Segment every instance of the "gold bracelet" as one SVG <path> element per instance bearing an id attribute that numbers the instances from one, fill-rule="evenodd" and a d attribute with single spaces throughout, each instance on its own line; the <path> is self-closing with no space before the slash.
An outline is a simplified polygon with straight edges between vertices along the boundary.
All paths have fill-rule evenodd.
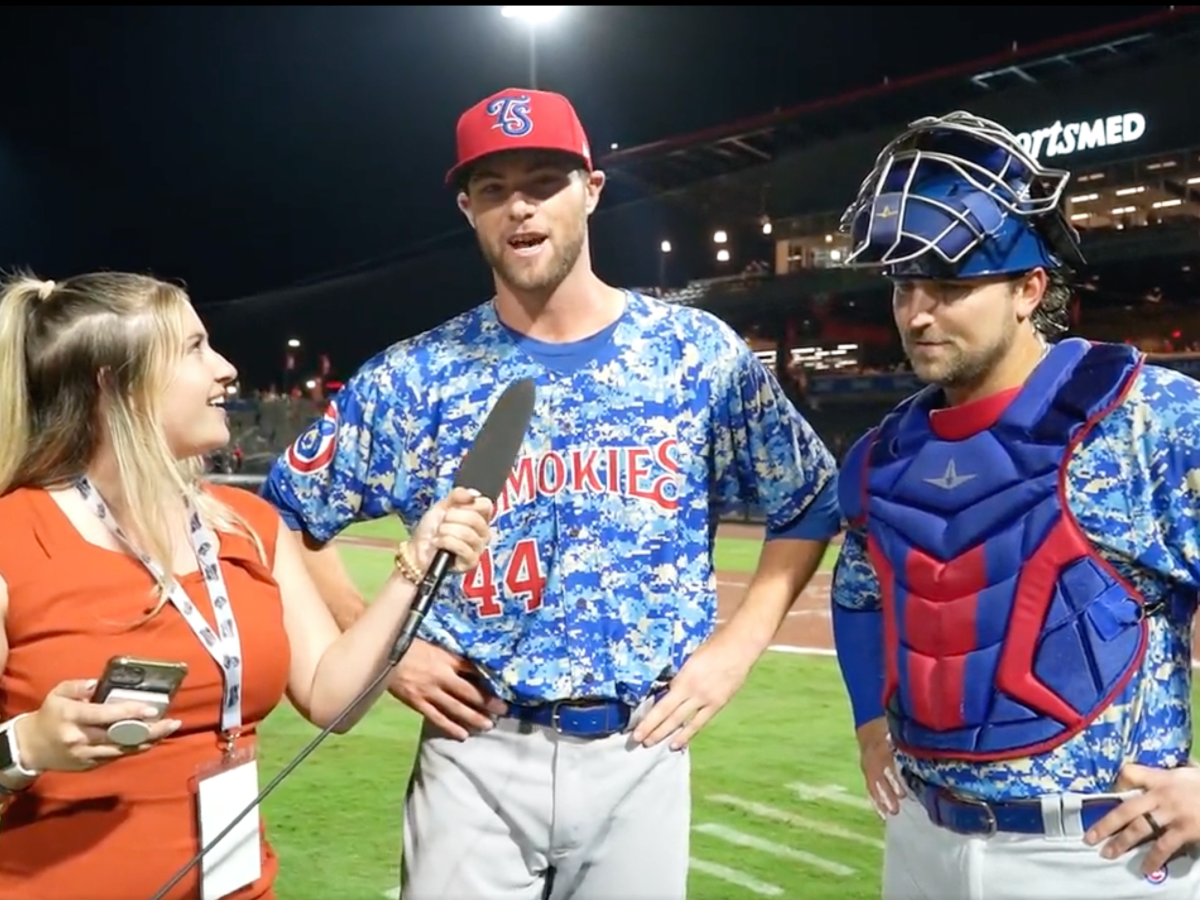
<path id="1" fill-rule="evenodd" d="M 401 576 L 414 585 L 418 585 L 423 578 L 423 574 L 411 557 L 411 541 L 404 541 L 398 546 L 395 556 L 395 565 Z"/>

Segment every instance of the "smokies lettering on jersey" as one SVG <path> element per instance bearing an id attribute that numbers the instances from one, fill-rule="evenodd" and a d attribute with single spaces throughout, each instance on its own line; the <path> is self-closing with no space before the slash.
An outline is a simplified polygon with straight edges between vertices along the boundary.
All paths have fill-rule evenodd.
<path id="1" fill-rule="evenodd" d="M 319 540 L 329 540 L 351 522 L 395 513 L 411 528 L 436 497 L 444 496 L 487 411 L 507 383 L 532 376 L 538 389 L 534 415 L 493 521 L 493 543 L 475 571 L 446 581 L 420 636 L 471 658 L 502 698 L 528 702 L 594 694 L 638 702 L 664 670 L 676 671 L 715 627 L 716 587 L 711 548 L 714 509 L 744 501 L 765 508 L 770 524 L 781 528 L 795 519 L 837 472 L 832 457 L 742 340 L 713 315 L 630 294 L 624 315 L 592 360 L 566 373 L 549 369 L 530 355 L 498 321 L 490 302 L 378 355 L 360 370 L 337 397 L 338 436 L 332 452 L 319 440 L 300 438 L 297 446 L 319 445 L 330 464 L 314 472 L 278 461 L 264 491 L 293 526 L 301 525 Z"/>
<path id="2" fill-rule="evenodd" d="M 518 459 L 496 504 L 496 513 L 499 517 L 516 502 L 532 500 L 535 495 L 552 496 L 563 491 L 605 493 L 626 497 L 651 503 L 668 512 L 676 509 L 679 466 L 675 457 L 676 439 L 666 438 L 653 447 L 639 446 L 586 447 L 563 452 L 551 451 L 539 457 L 522 457 Z"/>

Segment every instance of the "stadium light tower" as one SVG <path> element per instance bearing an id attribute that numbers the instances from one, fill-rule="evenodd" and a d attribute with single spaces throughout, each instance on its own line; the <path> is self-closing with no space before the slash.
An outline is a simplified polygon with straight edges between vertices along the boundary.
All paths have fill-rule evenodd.
<path id="1" fill-rule="evenodd" d="M 555 19 L 566 8 L 563 6 L 503 6 L 500 11 L 503 17 L 523 21 L 528 30 L 529 36 L 529 89 L 537 90 L 537 64 L 536 37 L 538 27 Z"/>

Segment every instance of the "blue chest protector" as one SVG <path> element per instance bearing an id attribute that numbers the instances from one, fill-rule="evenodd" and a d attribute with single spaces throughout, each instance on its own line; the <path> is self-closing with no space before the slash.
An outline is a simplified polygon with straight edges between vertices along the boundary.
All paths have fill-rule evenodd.
<path id="1" fill-rule="evenodd" d="M 1139 667 L 1146 648 L 1148 610 L 1141 596 L 1099 557 L 1065 505 L 1063 481 L 1072 446 L 1122 399 L 1142 361 L 1132 348 L 1068 339 L 1055 346 L 993 426 L 960 440 L 941 440 L 930 427 L 930 413 L 940 392 L 929 389 L 909 399 L 883 421 L 864 452 L 863 499 L 869 556 L 880 583 L 885 625 L 885 703 L 895 744 L 914 756 L 985 761 L 1028 756 L 1051 749 L 1082 730 L 1106 708 Z"/>

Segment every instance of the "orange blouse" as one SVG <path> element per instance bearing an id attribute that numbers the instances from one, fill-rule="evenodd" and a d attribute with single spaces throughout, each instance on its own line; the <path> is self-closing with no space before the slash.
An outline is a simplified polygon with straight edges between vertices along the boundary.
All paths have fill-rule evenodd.
<path id="1" fill-rule="evenodd" d="M 0 498 L 0 573 L 8 585 L 8 659 L 0 680 L 0 721 L 39 708 L 44 697 L 62 680 L 98 678 L 109 658 L 120 654 L 187 663 L 188 672 L 167 715 L 182 722 L 180 729 L 151 750 L 81 773 L 46 773 L 9 805 L 0 822 L 0 900 L 149 900 L 200 848 L 194 777 L 199 769 L 218 761 L 222 671 L 183 618 L 169 603 L 142 625 L 136 624 L 153 604 L 151 577 L 138 560 L 87 542 L 47 492 L 23 488 Z M 239 632 L 243 662 L 242 715 L 245 731 L 240 747 L 257 743 L 257 726 L 285 696 L 290 660 L 279 589 L 271 574 L 279 519 L 262 499 L 240 489 L 214 485 L 209 489 L 251 524 L 268 554 L 264 565 L 248 537 L 220 533 L 219 558 Z M 274 898 L 272 886 L 279 865 L 263 833 L 262 877 L 230 896 L 229 900 Z M 208 622 L 215 625 L 212 606 L 200 572 L 180 579 L 184 590 Z M 200 865 L 169 893 L 170 900 L 198 900 Z"/>

